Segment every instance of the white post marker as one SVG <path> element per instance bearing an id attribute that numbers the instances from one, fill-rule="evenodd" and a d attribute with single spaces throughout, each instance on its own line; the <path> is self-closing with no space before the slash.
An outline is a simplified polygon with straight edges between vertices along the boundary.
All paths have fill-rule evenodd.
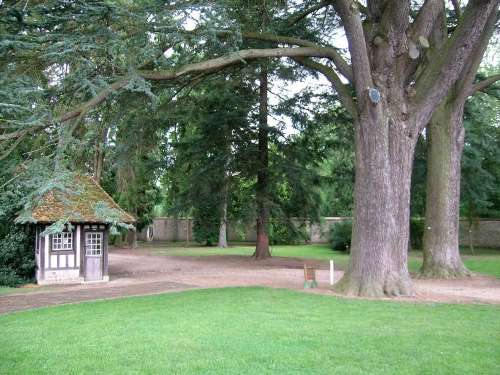
<path id="1" fill-rule="evenodd" d="M 334 286 L 334 261 L 332 260 L 330 260 L 330 285 Z"/>

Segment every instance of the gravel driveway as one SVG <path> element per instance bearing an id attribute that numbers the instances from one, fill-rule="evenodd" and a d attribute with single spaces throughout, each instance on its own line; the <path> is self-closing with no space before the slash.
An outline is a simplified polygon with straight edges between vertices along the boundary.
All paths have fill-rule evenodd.
<path id="1" fill-rule="evenodd" d="M 150 254 L 145 250 L 114 249 L 109 253 L 110 275 L 110 283 L 45 287 L 22 293 L 0 296 L 0 314 L 15 311 L 60 304 L 137 295 L 144 295 L 178 291 L 199 288 L 242 286 L 263 286 L 294 289 L 303 291 L 303 259 L 276 257 L 262 261 L 256 261 L 248 257 L 236 256 L 214 256 L 196 257 L 162 256 Z M 500 303 L 500 280 L 484 276 L 457 280 L 416 280 L 417 297 L 396 299 L 417 302 L 486 303 Z M 310 260 L 307 263 L 318 267 L 317 278 L 319 285 L 318 289 L 308 289 L 307 292 L 334 295 L 329 286 L 329 277 L 328 262 Z M 342 271 L 337 271 L 335 275 L 336 282 L 342 275 Z"/>

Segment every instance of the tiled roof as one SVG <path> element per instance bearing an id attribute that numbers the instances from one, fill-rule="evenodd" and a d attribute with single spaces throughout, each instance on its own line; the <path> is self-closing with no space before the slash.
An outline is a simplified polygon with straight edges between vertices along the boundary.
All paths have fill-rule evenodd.
<path id="1" fill-rule="evenodd" d="M 136 221 L 134 217 L 119 207 L 117 203 L 90 177 L 86 176 L 77 176 L 75 179 L 75 191 L 63 191 L 59 189 L 54 189 L 44 194 L 32 211 L 31 216 L 33 220 L 39 223 L 52 223 L 62 219 L 66 219 L 70 222 L 79 223 L 85 222 L 100 223 L 109 222 L 99 210 L 103 209 L 112 214 L 113 218 L 124 223 L 131 224 Z"/>

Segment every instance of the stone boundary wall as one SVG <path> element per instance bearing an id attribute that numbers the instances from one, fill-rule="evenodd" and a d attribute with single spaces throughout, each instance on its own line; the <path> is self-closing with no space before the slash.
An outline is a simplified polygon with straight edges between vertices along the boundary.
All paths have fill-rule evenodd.
<path id="1" fill-rule="evenodd" d="M 500 248 L 500 219 L 482 219 L 473 222 L 471 227 L 468 220 L 460 220 L 460 230 L 459 232 L 460 236 L 459 240 L 461 245 L 468 246 L 471 240 L 473 245 L 479 247 L 491 247 Z"/>
<path id="2" fill-rule="evenodd" d="M 157 241 L 193 241 L 193 219 L 160 217 L 153 220 L 153 224 L 138 234 L 138 239 L 144 241 L 148 240 Z M 481 219 L 474 222 L 471 228 L 472 241 L 474 246 L 483 247 L 500 247 L 500 219 Z M 334 223 L 349 219 L 345 217 L 324 217 L 320 223 L 309 224 L 305 222 L 307 230 L 310 235 L 310 243 L 328 243 L 330 228 Z M 228 223 L 228 242 L 235 242 L 241 241 L 248 242 L 255 242 L 256 238 L 255 225 L 248 225 L 245 229 Z M 466 246 L 470 245 L 469 225 L 468 220 L 460 220 L 460 244 Z M 300 219 L 295 219 L 298 223 Z"/>

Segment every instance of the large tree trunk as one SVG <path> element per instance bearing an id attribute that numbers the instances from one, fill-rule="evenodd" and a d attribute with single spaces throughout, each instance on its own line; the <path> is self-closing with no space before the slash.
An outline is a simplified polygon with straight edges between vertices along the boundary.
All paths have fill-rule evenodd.
<path id="1" fill-rule="evenodd" d="M 269 215 L 268 182 L 269 178 L 268 174 L 268 134 L 269 132 L 267 119 L 268 115 L 268 85 L 267 68 L 262 64 L 260 76 L 259 122 L 258 137 L 258 170 L 256 192 L 257 214 L 256 226 L 257 236 L 256 249 L 254 255 L 255 259 L 263 259 L 271 256 L 269 248 L 269 242 L 268 229 Z"/>
<path id="2" fill-rule="evenodd" d="M 223 200 L 221 210 L 221 214 L 219 230 L 218 245 L 219 248 L 228 248 L 227 237 L 227 217 L 228 195 L 228 191 L 227 182 L 225 182 L 223 193 Z"/>
<path id="3" fill-rule="evenodd" d="M 419 273 L 421 277 L 434 278 L 451 278 L 465 276 L 470 274 L 463 264 L 459 252 L 459 215 L 460 193 L 460 162 L 464 139 L 463 117 L 463 104 L 458 105 L 445 101 L 435 111 L 427 129 L 429 139 L 428 143 L 427 180 L 425 227 L 423 241 L 423 252 L 424 260 L 423 265 Z"/>
<path id="4" fill-rule="evenodd" d="M 400 108 L 405 105 L 398 93 L 386 94 L 387 102 L 376 104 L 368 103 L 367 108 L 356 124 L 356 159 L 355 204 L 350 263 L 346 272 L 336 287 L 338 291 L 351 295 L 375 297 L 386 295 L 414 295 L 413 285 L 407 267 L 407 253 L 409 237 L 409 211 L 411 176 L 414 150 L 418 134 L 415 127 L 403 116 L 389 116 L 400 113 Z"/>

